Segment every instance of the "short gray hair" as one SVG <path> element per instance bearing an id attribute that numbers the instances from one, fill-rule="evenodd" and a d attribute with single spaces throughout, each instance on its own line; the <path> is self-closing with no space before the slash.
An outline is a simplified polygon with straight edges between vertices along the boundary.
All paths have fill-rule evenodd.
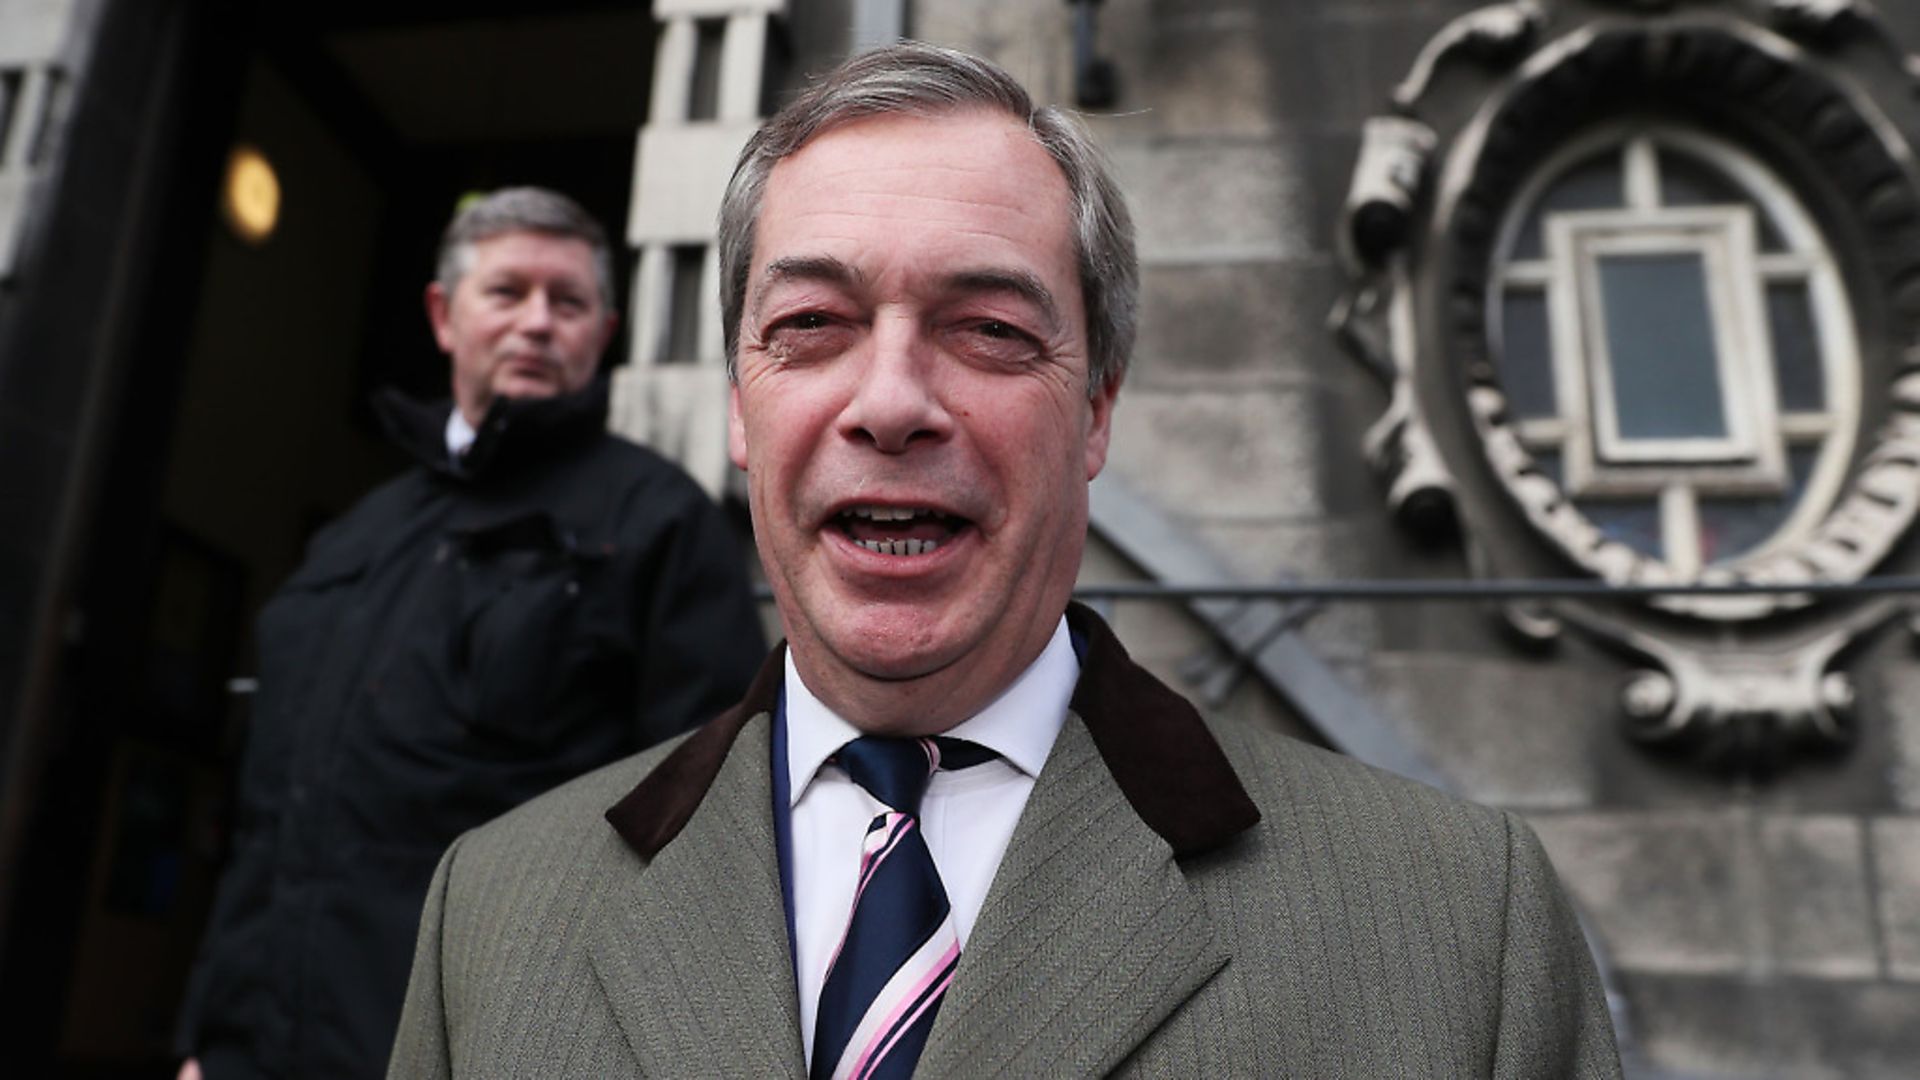
<path id="1" fill-rule="evenodd" d="M 436 260 L 436 280 L 443 291 L 451 295 L 471 264 L 473 247 L 477 242 L 513 232 L 533 232 L 582 240 L 591 248 L 594 269 L 604 305 L 610 310 L 615 307 L 610 247 L 604 228 L 582 207 L 566 195 L 544 188 L 523 186 L 504 188 L 464 200 L 443 232 Z"/>
<path id="2" fill-rule="evenodd" d="M 999 110 L 1028 125 L 1035 138 L 1060 167 L 1070 191 L 1073 232 L 1088 333 L 1090 393 L 1119 382 L 1125 373 L 1135 336 L 1138 274 L 1132 222 L 1122 194 L 1092 136 L 1072 117 L 1054 106 L 1038 107 L 1014 77 L 992 63 L 958 51 L 918 42 L 902 42 L 855 56 L 812 85 L 765 123 L 745 145 L 726 191 L 719 218 L 719 254 L 725 343 L 729 375 L 734 374 L 757 220 L 767 179 L 776 163 L 830 129 L 861 118 L 895 114 L 933 116 L 975 106 Z"/>

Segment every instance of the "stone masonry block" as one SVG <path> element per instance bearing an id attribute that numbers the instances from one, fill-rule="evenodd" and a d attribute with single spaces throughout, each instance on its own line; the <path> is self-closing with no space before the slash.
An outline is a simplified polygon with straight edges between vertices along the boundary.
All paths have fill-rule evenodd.
<path id="1" fill-rule="evenodd" d="M 1191 529 L 1239 580 L 1261 584 L 1294 581 L 1309 583 L 1375 577 L 1386 556 L 1378 524 L 1365 519 L 1354 520 L 1333 517 L 1286 521 L 1196 521 Z"/>
<path id="2" fill-rule="evenodd" d="M 1871 684 L 1881 690 L 1881 700 L 1877 714 L 1887 718 L 1893 752 L 1888 765 L 1889 780 L 1894 800 L 1901 809 L 1920 812 L 1920 708 L 1914 703 L 1920 703 L 1920 665 L 1903 662 L 1890 662 L 1876 666 Z"/>
<path id="3" fill-rule="evenodd" d="M 1322 124 L 1337 129 L 1356 129 L 1367 117 L 1388 111 L 1394 90 L 1409 72 L 1426 43 L 1443 28 L 1454 12 L 1415 7 L 1400 0 L 1382 12 L 1368 11 L 1365 5 L 1329 5 L 1314 33 L 1314 49 L 1308 59 L 1323 93 L 1316 114 Z"/>
<path id="4" fill-rule="evenodd" d="M 1327 225 L 1315 216 L 1308 166 L 1292 148 L 1259 139 L 1184 138 L 1147 141 L 1129 139 L 1108 144 L 1115 168 L 1134 214 L 1142 264 L 1268 261 L 1311 255 Z"/>
<path id="5" fill-rule="evenodd" d="M 758 125 L 757 121 L 670 126 L 647 126 L 640 134 L 627 238 L 630 244 L 659 243 L 710 243 L 721 198 L 739 151 Z"/>
<path id="6" fill-rule="evenodd" d="M 1629 1038 L 1623 1048 L 1638 1052 L 1640 1075 L 1704 1080 L 1721 1077 L 1730 1080 L 1911 1080 L 1920 1057 L 1920 987 L 1875 981 L 1809 979 L 1763 980 L 1741 977 L 1658 976 L 1626 972 L 1618 979 L 1629 1002 Z"/>
<path id="7" fill-rule="evenodd" d="M 1751 932 L 1741 884 L 1752 877 L 1749 849 L 1742 841 L 1740 820 L 1732 815 L 1653 811 L 1612 814 L 1529 815 L 1529 820 L 1542 839 L 1561 878 L 1592 923 L 1616 967 L 1631 972 L 1673 974 L 1733 974 L 1748 971 Z"/>
<path id="8" fill-rule="evenodd" d="M 1870 833 L 1878 894 L 1877 903 L 1880 933 L 1884 945 L 1889 975 L 1898 980 L 1920 984 L 1920 816 L 1876 819 L 1872 824 Z"/>
<path id="9" fill-rule="evenodd" d="M 1197 520 L 1262 520 L 1316 517 L 1326 505 L 1319 484 L 1323 444 L 1319 396 L 1307 391 L 1276 389 L 1257 393 L 1139 391 L 1120 397 L 1108 467 L 1146 498 L 1176 517 Z"/>
<path id="10" fill-rule="evenodd" d="M 1347 360 L 1325 325 L 1342 286 L 1342 276 L 1330 256 L 1297 260 L 1213 265 L 1147 266 L 1142 272 L 1140 329 L 1130 386 L 1154 385 L 1201 376 L 1246 379 L 1345 377 Z"/>
<path id="11" fill-rule="evenodd" d="M 1032 3 L 1028 0 L 945 0 L 938 4 L 915 4 L 909 17 L 909 30 L 916 38 L 955 47 L 995 61 L 1016 77 L 1039 103 L 1071 104 L 1073 88 L 1071 20 L 1064 6 Z"/>
<path id="12" fill-rule="evenodd" d="M 1118 134 L 1265 135 L 1286 123 L 1294 98 L 1276 93 L 1276 84 L 1293 69 L 1283 54 L 1271 49 L 1265 27 L 1281 5 L 1238 3 L 1206 6 L 1184 4 L 1171 11 L 1149 11 L 1138 5 L 1110 5 L 1102 11 L 1101 37 L 1105 54 L 1113 59 L 1120 77 L 1116 115 L 1099 118 L 1099 128 Z"/>
<path id="13" fill-rule="evenodd" d="M 1578 809 L 1594 803 L 1598 781 L 1594 743 L 1610 736 L 1610 730 L 1597 715 L 1610 700 L 1597 693 L 1590 677 L 1564 668 L 1514 660 L 1396 654 L 1374 656 L 1355 669 L 1350 681 L 1363 689 L 1385 715 L 1395 718 L 1411 744 L 1455 780 L 1456 790 L 1478 800 L 1511 807 Z"/>
<path id="14" fill-rule="evenodd" d="M 1781 815 L 1760 819 L 1758 833 L 1773 949 L 1779 968 L 1787 973 L 1828 978 L 1871 978 L 1880 967 L 1873 937 L 1871 905 L 1865 874 L 1865 844 L 1861 822 L 1853 817 Z"/>

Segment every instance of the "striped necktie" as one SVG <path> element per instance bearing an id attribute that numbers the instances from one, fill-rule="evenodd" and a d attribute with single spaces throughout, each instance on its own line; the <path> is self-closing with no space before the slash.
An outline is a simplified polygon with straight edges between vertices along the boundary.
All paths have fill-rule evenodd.
<path id="1" fill-rule="evenodd" d="M 919 826 L 920 803 L 932 774 L 940 768 L 966 768 L 998 756 L 979 745 L 945 737 L 908 739 L 862 736 L 844 746 L 835 758 L 848 775 L 886 808 L 871 821 L 863 845 L 859 877 L 848 928 L 828 969 L 816 1019 L 810 1080 L 865 1080 L 911 1076 L 958 962 L 960 949 L 948 898 Z"/>

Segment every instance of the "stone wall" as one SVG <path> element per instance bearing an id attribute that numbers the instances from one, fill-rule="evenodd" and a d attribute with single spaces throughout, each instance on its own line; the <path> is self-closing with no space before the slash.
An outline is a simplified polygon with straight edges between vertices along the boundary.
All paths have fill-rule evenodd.
<path id="1" fill-rule="evenodd" d="M 1860 739 L 1849 752 L 1753 780 L 1712 773 L 1632 746 L 1620 732 L 1618 690 L 1629 668 L 1613 656 L 1569 638 L 1545 653 L 1520 650 L 1475 603 L 1333 604 L 1301 630 L 1313 653 L 1457 792 L 1522 811 L 1534 823 L 1584 912 L 1620 991 L 1631 1070 L 1645 1076 L 1912 1076 L 1920 1067 L 1920 792 L 1920 669 L 1906 631 L 1881 633 L 1843 664 L 1859 685 Z M 1144 291 L 1140 346 L 1119 409 L 1109 477 L 1155 507 L 1189 541 L 1242 581 L 1469 577 L 1458 545 L 1425 546 L 1392 525 L 1360 449 L 1365 429 L 1386 405 L 1385 390 L 1333 340 L 1326 319 L 1344 283 L 1333 240 L 1363 121 L 1380 112 L 1428 39 L 1475 3 L 1428 1 L 1113 0 L 1099 12 L 1100 49 L 1119 71 L 1121 100 L 1091 121 L 1123 176 L 1140 228 Z M 911 33 L 995 57 L 1047 101 L 1072 97 L 1070 21 L 1061 5 L 1020 0 L 959 0 L 913 7 Z M 1218 641 L 1178 607 L 1127 602 L 1116 613 L 1123 638 L 1173 679 L 1200 669 Z M 1083 581 L 1147 575 L 1117 537 L 1093 546 Z M 1224 696 L 1234 711 L 1272 716 L 1272 690 L 1250 678 Z M 1908 49 L 1920 49 L 1920 9 L 1886 3 L 1887 22 Z"/>

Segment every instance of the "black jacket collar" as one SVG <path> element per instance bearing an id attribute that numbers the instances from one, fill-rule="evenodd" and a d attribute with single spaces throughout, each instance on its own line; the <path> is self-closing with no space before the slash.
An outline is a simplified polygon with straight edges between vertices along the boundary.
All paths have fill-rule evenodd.
<path id="1" fill-rule="evenodd" d="M 1137 814 L 1181 857 L 1212 850 L 1260 821 L 1260 814 L 1218 744 L 1190 702 L 1133 662 L 1104 621 L 1084 606 L 1072 604 L 1067 613 L 1070 627 L 1087 641 L 1081 676 L 1069 706 L 1083 720 L 1106 766 Z M 680 832 L 705 796 L 738 735 L 751 718 L 775 709 L 784 673 L 783 648 L 775 648 L 742 701 L 685 740 L 605 816 L 627 843 L 645 858 L 651 858 Z"/>
<path id="2" fill-rule="evenodd" d="M 546 460 L 555 451 L 592 438 L 605 430 L 609 396 L 608 379 L 600 376 L 579 392 L 546 398 L 512 399 L 495 397 L 477 429 L 475 441 L 455 469 L 447 449 L 445 432 L 452 405 L 447 399 L 425 402 L 410 398 L 393 388 L 384 388 L 374 396 L 373 407 L 388 437 L 418 463 L 437 473 L 458 478 L 477 478 L 531 460 Z"/>

